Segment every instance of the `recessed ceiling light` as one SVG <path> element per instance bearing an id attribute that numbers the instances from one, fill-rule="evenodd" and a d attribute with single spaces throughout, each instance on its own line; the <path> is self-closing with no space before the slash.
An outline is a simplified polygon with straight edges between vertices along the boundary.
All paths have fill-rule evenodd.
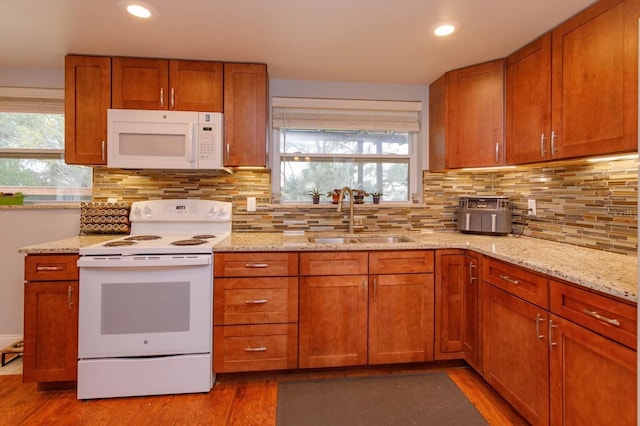
<path id="1" fill-rule="evenodd" d="M 120 3 L 121 8 L 125 9 L 128 13 L 139 18 L 146 19 L 151 18 L 157 16 L 157 13 L 153 7 L 141 1 L 133 0 L 122 0 Z"/>
<path id="2" fill-rule="evenodd" d="M 447 36 L 455 32 L 459 25 L 455 22 L 440 22 L 432 27 L 432 34 L 436 36 L 441 37 Z"/>

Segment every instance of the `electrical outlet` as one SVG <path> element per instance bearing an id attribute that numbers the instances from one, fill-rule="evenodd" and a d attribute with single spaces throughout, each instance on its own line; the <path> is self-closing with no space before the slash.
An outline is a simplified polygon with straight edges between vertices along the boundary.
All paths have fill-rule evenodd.
<path id="1" fill-rule="evenodd" d="M 256 210 L 256 197 L 247 197 L 247 211 L 250 212 L 255 212 Z"/>
<path id="2" fill-rule="evenodd" d="M 528 199 L 528 213 L 533 216 L 535 216 L 537 213 L 536 199 Z"/>

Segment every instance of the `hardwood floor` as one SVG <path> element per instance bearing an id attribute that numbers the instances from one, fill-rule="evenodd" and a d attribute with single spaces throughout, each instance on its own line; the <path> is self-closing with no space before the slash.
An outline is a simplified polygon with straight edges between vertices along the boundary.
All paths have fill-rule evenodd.
<path id="1" fill-rule="evenodd" d="M 251 373 L 218 375 L 214 389 L 206 394 L 196 394 L 122 398 L 82 401 L 77 401 L 75 390 L 60 390 L 38 391 L 36 384 L 23 384 L 21 375 L 0 376 L 0 425 L 218 425 L 250 426 L 257 425 L 274 426 L 276 421 L 277 385 L 279 381 L 392 374 L 428 371 L 445 371 L 487 420 L 490 425 L 527 425 L 525 421 L 485 383 L 481 377 L 469 367 L 449 364 L 421 365 L 301 371 L 276 373 Z"/>

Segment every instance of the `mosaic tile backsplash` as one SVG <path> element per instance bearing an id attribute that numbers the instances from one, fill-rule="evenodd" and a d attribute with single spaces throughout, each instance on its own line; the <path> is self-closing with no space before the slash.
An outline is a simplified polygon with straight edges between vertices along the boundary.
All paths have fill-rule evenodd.
<path id="1" fill-rule="evenodd" d="M 514 211 L 514 232 L 534 237 L 624 254 L 637 255 L 637 197 L 638 159 L 587 163 L 552 163 L 492 171 L 454 171 L 443 173 L 423 172 L 423 204 L 384 203 L 376 206 L 369 202 L 356 206 L 356 220 L 364 224 L 367 231 L 381 230 L 386 231 L 420 229 L 424 228 L 439 231 L 452 231 L 456 230 L 455 217 L 458 197 L 465 195 L 505 195 L 511 198 Z M 110 197 L 128 203 L 139 200 L 169 198 L 202 198 L 234 202 L 233 232 L 281 232 L 285 230 L 334 230 L 342 232 L 347 231 L 348 217 L 325 199 L 321 205 L 303 204 L 271 204 L 270 171 L 237 171 L 232 174 L 221 171 L 205 172 L 178 171 L 124 170 L 95 167 L 94 172 L 94 201 L 105 201 Z M 537 202 L 537 216 L 526 215 L 527 201 L 531 197 Z M 246 197 L 256 197 L 258 208 L 256 212 L 246 212 Z"/>

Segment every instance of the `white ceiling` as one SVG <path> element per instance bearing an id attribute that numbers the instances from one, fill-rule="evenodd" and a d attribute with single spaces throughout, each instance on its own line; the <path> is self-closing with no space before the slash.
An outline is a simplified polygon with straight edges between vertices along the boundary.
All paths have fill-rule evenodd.
<path id="1" fill-rule="evenodd" d="M 156 19 L 144 21 L 128 16 L 119 5 L 119 0 L 0 0 L 0 68 L 62 68 L 66 53 L 235 61 L 262 62 L 268 65 L 270 78 L 283 79 L 410 84 L 428 84 L 447 70 L 506 56 L 512 52 L 587 6 L 595 0 L 145 0 L 160 13 Z M 449 39 L 435 39 L 429 31 L 435 22 L 453 19 L 461 24 L 460 30 Z"/>

